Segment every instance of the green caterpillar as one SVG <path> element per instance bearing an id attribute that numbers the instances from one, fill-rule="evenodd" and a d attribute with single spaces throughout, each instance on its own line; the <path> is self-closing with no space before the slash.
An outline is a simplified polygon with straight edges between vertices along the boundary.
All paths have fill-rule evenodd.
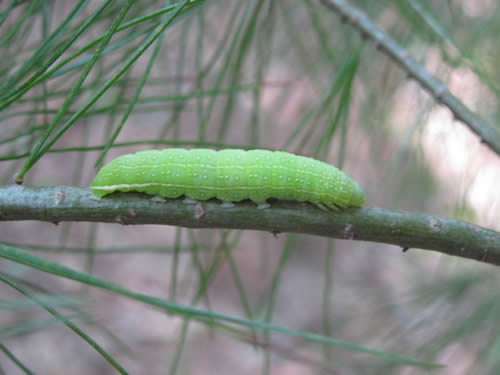
<path id="1" fill-rule="evenodd" d="M 335 167 L 314 159 L 280 151 L 227 149 L 219 151 L 208 149 L 190 149 L 171 148 L 160 150 L 149 150 L 120 156 L 103 166 L 93 180 L 90 187 L 94 198 L 98 199 L 115 191 L 136 191 L 168 198 L 176 198 L 183 196 L 196 200 L 205 200 L 216 198 L 224 202 L 236 202 L 249 199 L 262 207 L 266 207 L 266 200 L 272 198 L 301 201 L 308 201 L 322 208 L 336 209 L 361 206 L 365 200 L 363 191 L 359 185 Z"/>

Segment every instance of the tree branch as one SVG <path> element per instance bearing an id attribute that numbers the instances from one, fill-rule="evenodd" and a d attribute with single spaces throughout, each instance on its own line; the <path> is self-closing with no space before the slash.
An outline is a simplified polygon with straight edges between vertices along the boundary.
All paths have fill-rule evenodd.
<path id="1" fill-rule="evenodd" d="M 12 185 L 0 187 L 0 221 L 38 220 L 57 223 L 61 221 L 80 221 L 117 223 L 126 225 L 143 224 L 164 224 L 195 228 L 226 228 L 260 230 L 274 233 L 285 232 L 294 232 L 343 239 L 379 242 L 397 245 L 405 250 L 409 248 L 421 248 L 492 264 L 500 266 L 500 233 L 462 221 L 423 214 L 389 210 L 367 206 L 357 209 L 348 209 L 337 212 L 324 212 L 309 204 L 279 201 L 273 202 L 270 209 L 259 210 L 252 202 L 243 202 L 229 208 L 223 207 L 219 201 L 213 200 L 188 204 L 179 199 L 160 201 L 140 193 L 122 193 L 114 194 L 99 201 L 92 199 L 88 188 L 66 187 L 31 187 Z"/>
<path id="2" fill-rule="evenodd" d="M 455 118 L 463 122 L 470 130 L 478 135 L 481 142 L 485 144 L 500 156 L 500 134 L 497 129 L 493 127 L 470 110 L 458 98 L 454 96 L 442 82 L 428 72 L 425 68 L 410 57 L 404 48 L 391 38 L 381 29 L 376 25 L 360 10 L 350 5 L 344 0 L 320 0 L 325 6 L 340 15 L 342 21 L 351 24 L 354 28 L 358 29 L 364 38 L 371 39 L 377 47 L 391 58 L 405 70 L 410 78 L 412 77 L 434 97 L 436 101 L 444 105 L 450 109 Z"/>

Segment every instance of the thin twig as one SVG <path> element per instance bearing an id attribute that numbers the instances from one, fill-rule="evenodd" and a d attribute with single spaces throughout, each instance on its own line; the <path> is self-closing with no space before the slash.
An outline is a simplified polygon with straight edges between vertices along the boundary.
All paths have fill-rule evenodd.
<path id="1" fill-rule="evenodd" d="M 434 97 L 436 101 L 449 108 L 455 118 L 461 121 L 473 132 L 479 136 L 481 143 L 485 144 L 500 156 L 500 134 L 498 130 L 493 127 L 473 112 L 466 106 L 455 96 L 447 88 L 441 81 L 432 75 L 420 64 L 408 55 L 407 51 L 368 18 L 367 15 L 360 10 L 350 5 L 344 0 L 320 0 L 327 8 L 332 10 L 338 14 L 343 22 L 349 23 L 354 27 L 359 30 L 364 39 L 371 40 L 381 51 L 385 53 L 397 63 L 407 73 L 408 77 L 412 77 Z"/>

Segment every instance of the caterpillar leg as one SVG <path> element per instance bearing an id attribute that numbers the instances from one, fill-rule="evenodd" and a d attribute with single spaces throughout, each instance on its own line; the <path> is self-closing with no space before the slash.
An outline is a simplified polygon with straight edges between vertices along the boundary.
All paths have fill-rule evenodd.
<path id="1" fill-rule="evenodd" d="M 347 206 L 339 204 L 332 203 L 328 205 L 329 209 L 333 211 L 340 211 L 346 208 Z"/>
<path id="2" fill-rule="evenodd" d="M 328 212 L 332 209 L 329 205 L 327 206 L 322 203 L 318 202 L 310 202 L 312 203 L 317 207 L 323 211 Z"/>
<path id="3" fill-rule="evenodd" d="M 331 203 L 312 202 L 313 204 L 319 208 L 324 211 L 335 211 L 337 212 L 342 210 L 346 207 L 339 204 Z"/>
<path id="4" fill-rule="evenodd" d="M 159 195 L 155 195 L 150 199 L 154 202 L 166 202 L 166 198 L 162 196 Z"/>
<path id="5" fill-rule="evenodd" d="M 262 200 L 261 198 L 257 199 L 254 196 L 253 200 L 251 197 L 250 200 L 257 205 L 257 209 L 266 209 L 272 206 L 269 203 L 268 204 L 266 199 Z"/>

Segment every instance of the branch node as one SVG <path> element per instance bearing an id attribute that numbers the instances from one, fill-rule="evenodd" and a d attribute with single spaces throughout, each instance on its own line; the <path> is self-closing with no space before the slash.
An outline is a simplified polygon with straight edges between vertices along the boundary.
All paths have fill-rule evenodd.
<path id="1" fill-rule="evenodd" d="M 124 218 L 120 215 L 115 218 L 115 220 L 116 222 L 122 225 L 129 225 L 129 222 Z"/>
<path id="2" fill-rule="evenodd" d="M 351 224 L 347 224 L 344 229 L 344 231 L 343 235 L 344 239 L 354 240 L 354 234 L 353 227 Z"/>
<path id="3" fill-rule="evenodd" d="M 444 85 L 440 85 L 436 91 L 434 95 L 436 101 L 441 102 L 444 95 L 448 90 L 447 89 Z"/>
<path id="4" fill-rule="evenodd" d="M 194 217 L 196 220 L 200 220 L 204 215 L 205 217 L 206 212 L 201 202 L 197 202 L 194 212 Z"/>
<path id="5" fill-rule="evenodd" d="M 442 227 L 442 223 L 437 218 L 433 217 L 430 220 L 430 224 L 432 231 L 436 232 L 440 232 Z"/>
<path id="6" fill-rule="evenodd" d="M 64 191 L 58 190 L 55 194 L 55 204 L 58 205 L 65 199 L 65 195 Z"/>

